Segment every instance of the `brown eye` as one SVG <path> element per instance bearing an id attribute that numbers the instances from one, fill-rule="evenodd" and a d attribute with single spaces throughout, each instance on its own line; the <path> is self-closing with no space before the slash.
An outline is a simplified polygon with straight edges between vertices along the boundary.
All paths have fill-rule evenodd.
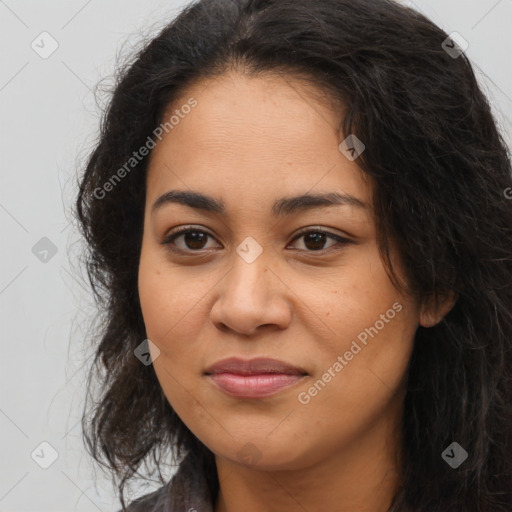
<path id="1" fill-rule="evenodd" d="M 199 251 L 205 249 L 208 238 L 213 238 L 210 234 L 202 230 L 186 228 L 168 235 L 161 243 L 167 246 L 175 246 L 177 251 Z M 176 243 L 177 239 L 181 242 Z"/>
<path id="2" fill-rule="evenodd" d="M 312 232 L 304 235 L 304 243 L 307 248 L 313 250 L 319 250 L 323 249 L 328 237 L 325 233 L 316 232 Z"/>
<path id="3" fill-rule="evenodd" d="M 186 246 L 191 249 L 200 249 L 204 248 L 208 235 L 206 233 L 202 232 L 189 231 L 183 234 L 183 239 Z"/>
<path id="4" fill-rule="evenodd" d="M 351 240 L 322 230 L 315 229 L 302 232 L 293 241 L 303 239 L 303 244 L 307 252 L 312 252 L 326 250 L 338 244 L 341 245 L 345 245 L 353 243 Z M 334 243 L 327 247 L 324 246 L 330 238 Z"/>

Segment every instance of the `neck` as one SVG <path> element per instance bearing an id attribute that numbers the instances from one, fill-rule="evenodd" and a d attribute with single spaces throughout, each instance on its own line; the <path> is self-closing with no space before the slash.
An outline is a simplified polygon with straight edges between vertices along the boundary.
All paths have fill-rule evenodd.
<path id="1" fill-rule="evenodd" d="M 339 512 L 388 512 L 400 482 L 397 465 L 397 456 L 400 446 L 399 422 L 394 421 L 392 425 L 383 418 L 380 425 L 375 425 L 364 434 L 320 459 L 315 459 L 318 455 L 309 454 L 310 464 L 302 464 L 295 469 L 262 470 L 255 467 L 248 467 L 222 457 L 216 456 L 216 462 L 220 485 L 215 512 L 288 512 L 322 510 L 335 510 Z"/>

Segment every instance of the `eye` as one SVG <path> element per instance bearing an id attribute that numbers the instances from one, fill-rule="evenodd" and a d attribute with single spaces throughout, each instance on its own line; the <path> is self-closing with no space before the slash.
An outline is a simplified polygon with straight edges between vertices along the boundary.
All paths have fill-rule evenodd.
<path id="1" fill-rule="evenodd" d="M 189 226 L 167 235 L 161 243 L 166 246 L 176 246 L 176 248 L 171 247 L 172 250 L 176 250 L 179 252 L 184 252 L 188 251 L 197 252 L 206 248 L 205 243 L 209 237 L 214 238 L 207 232 L 196 228 L 192 228 Z M 181 238 L 182 239 L 180 244 L 176 244 L 175 241 Z"/>
<path id="2" fill-rule="evenodd" d="M 330 249 L 336 245 L 336 243 L 340 245 L 345 245 L 354 243 L 352 240 L 317 228 L 318 229 L 310 229 L 301 231 L 294 239 L 293 241 L 303 239 L 303 244 L 306 248 L 307 252 L 317 252 Z M 324 247 L 328 239 L 336 242 L 328 247 Z"/>
<path id="3" fill-rule="evenodd" d="M 208 249 L 207 244 L 208 238 L 214 238 L 208 232 L 188 226 L 177 231 L 169 233 L 160 244 L 170 246 L 171 250 L 179 252 L 199 252 L 205 249 Z M 303 248 L 298 249 L 308 252 L 318 252 L 328 250 L 338 244 L 342 246 L 355 243 L 352 240 L 320 229 L 312 229 L 310 228 L 301 232 L 294 238 L 292 242 L 303 238 Z M 326 242 L 330 239 L 333 243 L 329 246 L 325 247 Z M 179 239 L 180 243 L 176 243 Z"/>

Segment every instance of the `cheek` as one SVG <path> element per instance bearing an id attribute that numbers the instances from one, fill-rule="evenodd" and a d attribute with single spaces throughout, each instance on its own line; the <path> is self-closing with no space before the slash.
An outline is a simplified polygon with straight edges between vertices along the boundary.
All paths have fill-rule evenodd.
<path id="1" fill-rule="evenodd" d="M 153 367 L 164 393 L 172 407 L 182 419 L 192 416 L 200 418 L 204 412 L 200 408 L 196 410 L 197 405 L 191 397 L 195 396 L 197 354 L 195 354 L 193 330 L 197 329 L 198 321 L 194 322 L 194 313 L 197 307 L 200 283 L 195 280 L 193 289 L 190 285 L 190 281 L 179 272 L 169 271 L 168 262 L 161 262 L 154 254 L 146 253 L 142 250 L 139 269 L 139 297 L 147 336 L 158 348 L 160 352 L 158 356 L 153 362 Z"/>
<path id="2" fill-rule="evenodd" d="M 141 308 L 148 337 L 158 345 L 161 350 L 166 350 L 169 340 L 173 338 L 173 334 L 187 327 L 191 322 L 190 318 L 200 298 L 204 293 L 202 286 L 207 286 L 198 279 L 179 271 L 174 272 L 169 267 L 169 263 L 162 258 L 142 250 L 139 268 L 138 285 Z"/>
<path id="3" fill-rule="evenodd" d="M 302 291 L 298 291 L 313 313 L 322 321 L 323 330 L 328 330 L 330 339 L 329 346 L 338 353 L 346 344 L 377 322 L 381 325 L 381 315 L 386 313 L 397 301 L 401 303 L 406 301 L 393 286 L 380 259 L 377 248 L 374 244 L 369 244 L 367 248 L 358 252 L 347 265 L 333 272 L 332 278 L 325 279 L 319 284 L 314 280 L 302 280 Z M 385 331 L 389 332 L 393 326 L 395 315 L 400 321 L 406 314 L 396 315 L 393 309 L 388 316 L 393 318 L 390 322 L 385 324 Z"/>
<path id="4" fill-rule="evenodd" d="M 212 285 L 206 278 L 198 274 L 197 268 L 173 268 L 166 257 L 153 251 L 142 250 L 139 268 L 139 297 L 147 336 L 158 348 L 160 352 L 153 364 L 154 369 L 161 386 L 170 404 L 180 417 L 186 418 L 190 415 L 200 415 L 205 411 L 199 410 L 194 412 L 196 404 L 193 398 L 198 394 L 197 389 L 205 363 L 203 359 L 209 350 L 200 331 L 205 324 L 206 302 L 202 302 Z"/>
<path id="5" fill-rule="evenodd" d="M 313 312 L 321 312 L 321 323 L 315 320 L 324 334 L 317 333 L 317 373 L 312 383 L 302 389 L 304 402 L 310 400 L 309 409 L 320 414 L 327 404 L 337 403 L 341 405 L 340 416 L 333 413 L 333 419 L 338 420 L 349 411 L 352 416 L 371 414 L 379 410 L 380 404 L 385 404 L 401 385 L 412 350 L 414 337 L 418 322 L 418 309 L 414 301 L 401 295 L 392 284 L 379 257 L 376 247 L 371 247 L 348 267 L 341 270 L 329 283 L 316 290 L 311 286 L 303 290 Z M 362 403 L 366 404 L 364 411 L 359 407 Z"/>

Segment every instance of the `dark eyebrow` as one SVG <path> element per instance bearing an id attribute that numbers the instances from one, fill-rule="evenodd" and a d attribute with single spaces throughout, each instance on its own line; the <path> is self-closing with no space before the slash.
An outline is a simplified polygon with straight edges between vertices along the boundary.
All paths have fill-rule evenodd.
<path id="1" fill-rule="evenodd" d="M 338 206 L 342 206 L 346 205 L 364 209 L 368 206 L 361 200 L 349 194 L 331 193 L 319 193 L 317 194 L 303 194 L 298 196 L 280 199 L 275 202 L 272 208 L 272 212 L 274 216 L 290 215 L 296 212 L 319 207 Z"/>
<path id="2" fill-rule="evenodd" d="M 347 205 L 359 208 L 367 208 L 367 204 L 355 197 L 347 194 L 333 193 L 325 193 L 311 194 L 307 193 L 298 196 L 281 198 L 274 203 L 271 211 L 274 216 L 279 216 L 290 215 L 297 212 L 314 208 L 343 205 Z M 223 201 L 214 198 L 195 191 L 187 191 L 171 190 L 160 196 L 154 203 L 152 207 L 152 213 L 164 205 L 171 203 L 178 203 L 192 208 L 224 215 L 226 211 Z"/>

